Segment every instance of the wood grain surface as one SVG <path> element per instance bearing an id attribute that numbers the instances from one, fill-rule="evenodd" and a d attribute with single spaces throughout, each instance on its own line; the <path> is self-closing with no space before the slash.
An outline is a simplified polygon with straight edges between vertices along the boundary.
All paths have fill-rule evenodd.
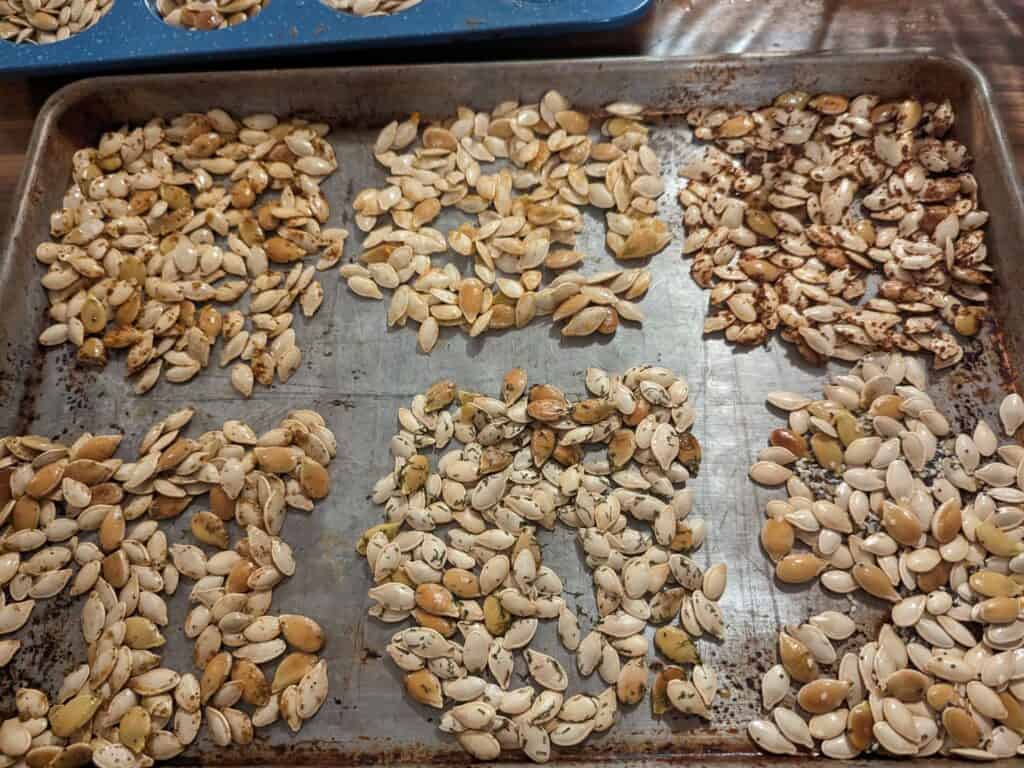
<path id="1" fill-rule="evenodd" d="M 972 59 L 990 81 L 1020 169 L 1024 167 L 1024 3 L 1019 0 L 736 0 L 656 0 L 648 16 L 629 28 L 594 34 L 538 40 L 505 40 L 494 43 L 336 55 L 318 55 L 310 59 L 293 58 L 262 62 L 262 66 L 343 65 L 372 63 L 544 57 L 575 55 L 691 55 L 723 53 L 928 46 Z M 36 113 L 51 93 L 68 81 L 53 79 L 0 82 L 0 221 L 5 227 Z"/>

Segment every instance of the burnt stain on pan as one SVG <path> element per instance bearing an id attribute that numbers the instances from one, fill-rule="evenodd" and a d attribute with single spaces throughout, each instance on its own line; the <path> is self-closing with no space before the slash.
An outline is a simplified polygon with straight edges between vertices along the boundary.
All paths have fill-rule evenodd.
<path id="1" fill-rule="evenodd" d="M 0 717 L 14 715 L 14 700 L 17 689 L 25 687 L 49 691 L 54 669 L 61 670 L 61 676 L 84 661 L 85 654 L 80 647 L 81 642 L 68 642 L 67 621 L 69 612 L 76 603 L 86 598 L 72 597 L 64 591 L 53 598 L 36 602 L 31 619 L 15 637 L 21 641 L 21 648 L 0 675 Z"/>
<path id="2" fill-rule="evenodd" d="M 201 764 L 231 766 L 271 765 L 334 766 L 391 765 L 403 763 L 438 765 L 467 764 L 472 762 L 471 758 L 456 747 L 448 752 L 418 745 L 413 747 L 397 748 L 389 744 L 390 739 L 379 739 L 363 736 L 356 739 L 362 743 L 358 749 L 339 749 L 329 743 L 318 743 L 314 742 L 281 744 L 259 743 L 255 741 L 244 749 L 233 748 L 200 749 L 188 754 L 187 760 L 181 758 L 171 762 L 179 764 Z"/>
<path id="3" fill-rule="evenodd" d="M 30 425 L 38 418 L 37 404 L 43 383 L 46 349 L 39 344 L 32 344 L 29 360 L 9 360 L 10 365 L 9 370 L 12 375 L 20 379 L 21 389 L 21 395 L 17 405 L 13 434 L 24 434 L 28 432 Z"/>
<path id="4" fill-rule="evenodd" d="M 1013 389 L 1017 378 L 1011 346 L 1012 335 L 1006 332 L 1003 320 L 994 313 L 978 336 L 963 342 L 964 355 L 960 363 L 944 371 L 930 374 L 931 383 L 942 397 L 941 407 L 954 417 L 954 422 L 958 429 L 969 428 L 981 419 L 989 418 L 1004 396 Z"/>

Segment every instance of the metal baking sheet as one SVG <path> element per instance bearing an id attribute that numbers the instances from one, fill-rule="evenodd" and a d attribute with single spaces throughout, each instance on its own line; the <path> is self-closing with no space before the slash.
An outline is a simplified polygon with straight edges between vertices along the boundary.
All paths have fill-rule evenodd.
<path id="1" fill-rule="evenodd" d="M 215 61 L 255 60 L 263 56 L 323 53 L 358 48 L 424 45 L 519 36 L 566 35 L 626 25 L 642 16 L 653 0 L 427 0 L 400 14 L 361 18 L 334 9 L 317 0 L 272 0 L 255 18 L 229 29 L 205 32 L 176 28 L 165 24 L 148 0 L 115 0 L 113 8 L 92 28 L 65 41 L 47 45 L 15 44 L 0 40 L 0 76 L 128 70 L 163 64 L 203 66 Z"/>
<path id="2" fill-rule="evenodd" d="M 1011 300 L 1023 281 L 1015 262 L 1024 234 L 1024 214 L 1015 174 L 985 81 L 970 64 L 926 51 L 878 51 L 856 54 L 670 59 L 590 60 L 105 78 L 77 83 L 55 94 L 39 117 L 0 269 L 2 358 L 0 362 L 0 433 L 35 432 L 54 437 L 90 430 L 123 429 L 136 446 L 145 425 L 187 402 L 199 408 L 194 429 L 204 430 L 229 418 L 247 418 L 258 430 L 267 428 L 292 407 L 320 409 L 339 438 L 334 491 L 311 515 L 290 515 L 285 536 L 298 544 L 299 573 L 275 592 L 275 610 L 299 610 L 321 620 L 329 630 L 330 699 L 295 738 L 280 724 L 265 731 L 251 747 L 220 750 L 203 741 L 185 756 L 215 764 L 293 763 L 446 763 L 466 760 L 452 739 L 436 730 L 437 714 L 413 704 L 401 693 L 399 672 L 381 653 L 393 629 L 366 618 L 367 569 L 353 549 L 360 531 L 379 520 L 380 510 L 366 500 L 372 483 L 387 469 L 396 410 L 440 377 L 454 377 L 463 387 L 496 393 L 504 370 L 521 365 L 535 382 L 552 381 L 578 397 L 587 365 L 621 371 L 632 364 L 660 363 L 687 375 L 699 414 L 693 430 L 705 447 L 704 465 L 695 480 L 696 513 L 709 521 L 708 541 L 697 557 L 704 563 L 727 561 L 731 577 L 722 603 L 729 630 L 724 643 L 700 643 L 705 659 L 719 670 L 727 694 L 718 700 L 710 723 L 674 716 L 652 721 L 647 702 L 623 714 L 613 730 L 557 755 L 564 766 L 603 762 L 633 766 L 682 755 L 694 764 L 750 765 L 754 759 L 743 725 L 758 712 L 759 674 L 775 661 L 775 627 L 828 607 L 851 612 L 864 628 L 881 616 L 881 605 L 776 585 L 757 541 L 766 492 L 757 491 L 745 476 L 750 461 L 780 418 L 763 407 L 766 391 L 781 388 L 817 394 L 824 372 L 804 366 L 790 348 L 774 340 L 762 348 L 741 351 L 700 333 L 707 297 L 690 279 L 679 245 L 683 237 L 674 197 L 677 166 L 699 152 L 679 115 L 698 102 L 756 106 L 786 88 L 950 97 L 958 110 L 956 133 L 973 151 L 984 206 L 992 212 L 987 241 L 1001 281 L 995 292 L 995 324 L 968 346 L 964 364 L 935 378 L 931 393 L 960 418 L 992 413 L 1004 390 L 1016 382 L 1024 303 Z M 303 367 L 286 386 L 259 390 L 250 403 L 233 396 L 225 372 L 210 368 L 185 388 L 162 382 L 147 397 L 135 397 L 123 380 L 120 359 L 99 373 L 76 368 L 66 350 L 43 354 L 33 341 L 42 327 L 45 302 L 32 252 L 47 233 L 48 213 L 62 198 L 71 154 L 110 126 L 217 105 L 236 112 L 267 110 L 316 114 L 331 121 L 340 170 L 325 183 L 334 223 L 352 226 L 349 204 L 356 189 L 383 181 L 367 150 L 376 128 L 411 111 L 442 117 L 462 103 L 486 109 L 503 99 L 533 100 L 555 87 L 585 110 L 625 97 L 663 114 L 653 135 L 672 188 L 661 206 L 675 233 L 675 243 L 653 259 L 654 282 L 642 305 L 649 318 L 642 328 L 621 326 L 616 336 L 585 343 L 564 340 L 549 323 L 475 339 L 446 331 L 431 357 L 418 354 L 412 330 L 385 330 L 385 305 L 352 297 L 331 274 L 325 275 L 326 301 L 314 321 L 297 328 L 305 353 Z M 24 683 L 52 689 L 83 649 L 67 638 L 79 607 L 50 601 L 25 636 L 32 639 L 0 682 L 0 712 L 11 707 L 13 686 Z M 568 529 L 539 535 L 566 582 L 570 602 L 589 618 L 595 614 L 589 580 Z M 588 272 L 610 267 L 599 219 L 588 213 L 582 243 Z M 549 625 L 539 633 L 541 648 L 565 658 Z M 170 662 L 185 658 L 181 635 L 172 638 Z M 172 627 L 179 626 L 185 612 L 180 596 L 172 604 Z M 598 680 L 576 681 L 572 690 L 598 691 Z M 818 764 L 810 757 L 776 762 Z"/>

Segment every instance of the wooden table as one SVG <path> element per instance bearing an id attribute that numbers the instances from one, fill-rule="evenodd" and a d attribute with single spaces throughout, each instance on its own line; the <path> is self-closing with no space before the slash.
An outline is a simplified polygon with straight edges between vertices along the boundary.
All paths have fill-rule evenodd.
<path id="1" fill-rule="evenodd" d="M 574 55 L 690 55 L 714 53 L 927 46 L 968 57 L 979 66 L 991 83 L 1016 156 L 1018 169 L 1024 168 L 1024 2 L 1009 0 L 732 0 L 656 0 L 652 11 L 640 22 L 627 29 L 570 38 L 466 45 L 401 52 L 402 61 L 493 58 L 526 58 Z M 44 79 L 0 84 L 0 222 L 6 222 L 35 116 L 47 97 L 66 81 Z M 317 56 L 314 61 L 273 61 L 274 66 L 380 63 L 395 60 L 394 51 L 333 57 Z"/>

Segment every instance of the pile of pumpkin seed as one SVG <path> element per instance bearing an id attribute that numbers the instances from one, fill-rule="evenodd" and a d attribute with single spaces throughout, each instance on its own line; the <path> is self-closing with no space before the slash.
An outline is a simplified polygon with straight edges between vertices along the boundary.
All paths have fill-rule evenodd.
<path id="1" fill-rule="evenodd" d="M 222 110 L 214 109 L 105 133 L 96 147 L 78 150 L 72 158 L 72 183 L 50 221 L 52 241 L 39 244 L 35 257 L 48 268 L 41 281 L 48 293 L 50 324 L 38 338 L 45 347 L 73 343 L 80 365 L 106 366 L 109 350 L 127 349 L 127 371 L 139 395 L 151 389 L 161 376 L 174 383 L 187 382 L 209 365 L 218 338 L 223 340 L 218 361 L 221 368 L 237 360 L 229 377 L 234 388 L 248 398 L 256 382 L 269 386 L 276 376 L 283 383 L 299 368 L 302 356 L 292 324 L 295 301 L 310 318 L 323 301 L 323 289 L 306 257 L 321 252 L 316 269 L 328 269 L 340 259 L 347 231 L 324 228 L 330 209 L 318 186 L 337 166 L 326 124 L 256 113 L 237 120 Z M 248 294 L 247 312 L 236 309 L 223 313 L 215 304 L 232 304 Z M 274 265 L 291 266 L 287 272 L 273 269 Z"/>
<path id="2" fill-rule="evenodd" d="M 708 718 L 718 687 L 716 671 L 701 661 L 695 642 L 705 634 L 722 639 L 726 627 L 717 603 L 726 586 L 726 566 L 720 563 L 705 571 L 688 556 L 704 542 L 705 521 L 689 518 L 694 499 L 686 481 L 699 470 L 701 448 L 690 431 L 695 415 L 685 379 L 664 368 L 643 365 L 614 376 L 593 367 L 586 372 L 587 398 L 573 402 L 551 384 L 528 387 L 526 373 L 518 368 L 505 375 L 500 399 L 457 389 L 455 382 L 442 379 L 398 413 L 400 430 L 390 444 L 395 468 L 373 486 L 372 501 L 385 507 L 385 522 L 368 529 L 359 544 L 374 578 L 370 614 L 386 623 L 414 622 L 393 635 L 386 652 L 405 675 L 405 689 L 415 701 L 444 711 L 439 726 L 477 759 L 496 759 L 502 750 L 523 750 L 532 761 L 547 762 L 554 746 L 571 746 L 613 726 L 619 705 L 638 705 L 649 690 L 647 623 L 659 624 L 654 645 L 671 664 L 662 666 L 652 686 L 652 708 L 659 716 L 670 708 Z M 537 528 L 553 532 L 558 521 L 574 531 L 594 581 L 598 621 L 587 630 L 565 597 L 557 563 L 546 560 Z M 608 687 L 600 695 L 568 694 L 569 674 L 558 659 L 531 647 L 540 620 L 556 620 L 558 637 L 583 678 L 597 672 Z M 521 687 L 511 687 L 520 650 L 528 670 Z M 445 450 L 452 438 L 462 445 L 442 453 L 433 467 L 424 449 Z"/>
<path id="3" fill-rule="evenodd" d="M 259 435 L 243 422 L 232 421 L 193 440 L 182 435 L 194 413 L 189 408 L 170 415 L 147 431 L 135 461 L 115 458 L 123 436 L 84 434 L 68 446 L 37 435 L 2 438 L 0 453 L 0 669 L 8 666 L 23 644 L 15 635 L 28 624 L 39 601 L 63 595 L 83 597 L 80 628 L 88 650 L 87 661 L 70 670 L 55 693 L 24 687 L 15 692 L 16 715 L 0 722 L 0 765 L 77 766 L 93 761 L 99 768 L 136 768 L 179 755 L 197 738 L 204 719 L 211 741 L 220 746 L 250 744 L 255 730 L 283 718 L 294 732 L 324 704 L 328 683 L 326 661 L 317 657 L 326 640 L 322 628 L 306 615 L 270 613 L 274 586 L 296 573 L 295 557 L 281 534 L 288 508 L 308 511 L 330 491 L 327 465 L 336 450 L 334 436 L 316 412 L 292 411 L 277 427 Z M 177 591 L 181 576 L 193 582 L 184 632 L 192 641 L 195 673 L 166 667 L 161 655 L 170 621 L 166 599 Z M 165 527 L 207 493 L 209 509 L 191 511 L 188 527 L 196 543 L 169 543 Z M 270 681 L 261 666 L 280 659 Z M 243 534 L 232 545 L 232 520 Z"/>
<path id="4" fill-rule="evenodd" d="M 155 0 L 154 7 L 167 24 L 185 29 L 206 31 L 223 29 L 240 24 L 253 18 L 263 10 L 269 0 Z"/>
<path id="5" fill-rule="evenodd" d="M 587 276 L 570 269 L 584 263 L 585 253 L 575 249 L 577 235 L 583 228 L 583 208 L 589 205 L 605 212 L 607 247 L 620 261 L 636 261 L 655 255 L 671 241 L 667 225 L 657 217 L 658 199 L 665 190 L 660 161 L 650 146 L 642 106 L 619 101 L 605 107 L 598 137 L 591 129 L 591 118 L 575 109 L 563 95 L 549 90 L 538 103 L 503 102 L 489 112 L 460 107 L 456 115 L 421 128 L 419 114 L 386 125 L 374 142 L 374 158 L 388 171 L 387 187 L 362 189 L 353 203 L 357 227 L 366 234 L 358 261 L 342 266 L 341 273 L 354 293 L 368 299 L 383 299 L 382 289 L 393 291 L 387 315 L 388 326 L 403 326 L 410 320 L 418 325 L 419 348 L 428 353 L 436 344 L 441 326 L 455 326 L 474 337 L 488 331 L 522 327 L 539 315 L 565 322 L 563 335 L 614 334 L 620 321 L 642 322 L 643 314 L 634 302 L 648 289 L 651 274 L 644 268 L 614 269 Z M 477 217 L 444 234 L 431 225 L 447 207 Z M 450 252 L 469 263 L 465 274 L 453 262 L 441 268 L 431 257 Z M 543 286 L 543 268 L 562 272 Z"/>
<path id="6" fill-rule="evenodd" d="M 363 17 L 397 14 L 409 9 L 419 4 L 423 0 L 323 0 L 327 5 L 336 10 Z"/>
<path id="7" fill-rule="evenodd" d="M 689 181 L 679 194 L 687 230 L 683 251 L 694 258 L 691 273 L 698 284 L 711 290 L 712 311 L 705 321 L 705 333 L 724 332 L 727 341 L 747 345 L 762 345 L 775 329 L 810 362 L 820 365 L 832 357 L 854 362 L 873 350 L 929 351 L 936 369 L 955 365 L 964 354 L 955 333 L 970 337 L 978 333 L 986 315 L 992 278 L 983 229 L 990 215 L 980 207 L 978 182 L 971 172 L 968 149 L 949 135 L 956 117 L 949 101 L 927 103 L 915 97 L 885 102 L 870 93 L 851 99 L 838 94 L 812 95 L 793 91 L 778 96 L 771 105 L 754 110 L 697 108 L 686 115 L 697 139 L 714 142 L 704 157 L 680 170 Z"/>
<path id="8" fill-rule="evenodd" d="M 871 353 L 849 374 L 834 376 L 821 401 L 786 392 L 770 393 L 768 403 L 788 413 L 788 426 L 776 429 L 749 474 L 758 484 L 786 487 L 788 498 L 768 501 L 761 541 L 781 583 L 800 584 L 816 581 L 837 595 L 863 593 L 891 604 L 891 614 L 870 642 L 851 640 L 856 624 L 845 614 L 829 610 L 798 626 L 785 626 L 779 635 L 780 662 L 762 678 L 763 703 L 773 719 L 752 721 L 748 731 L 757 745 L 772 753 L 796 754 L 801 748 L 843 760 L 874 752 L 898 756 L 950 755 L 980 761 L 1024 755 L 1024 450 L 1016 438 L 1024 419 L 1024 399 L 1012 393 L 998 407 L 1002 430 L 1013 442 L 1000 445 L 996 432 L 985 419 L 958 435 L 927 394 L 924 367 L 917 359 L 894 353 Z"/>
<path id="9" fill-rule="evenodd" d="M 0 0 L 0 39 L 14 43 L 47 44 L 63 41 L 94 26 L 113 8 L 113 0 L 49 0 L 45 3 L 35 0 Z"/>

